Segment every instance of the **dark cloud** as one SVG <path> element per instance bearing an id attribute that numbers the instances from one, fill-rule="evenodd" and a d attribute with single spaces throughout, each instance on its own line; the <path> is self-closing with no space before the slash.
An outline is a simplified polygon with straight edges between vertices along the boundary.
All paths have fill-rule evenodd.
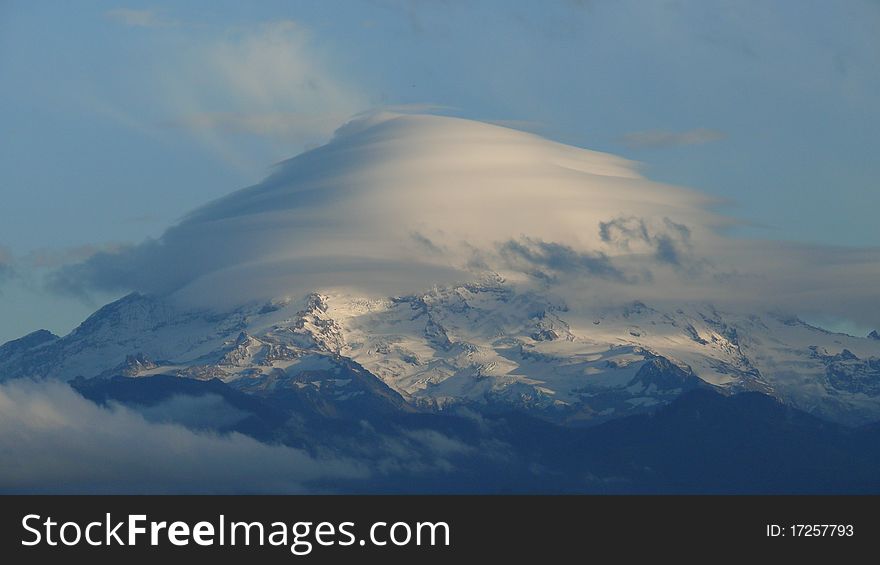
<path id="1" fill-rule="evenodd" d="M 419 232 L 412 232 L 411 237 L 418 246 L 424 251 L 435 254 L 443 253 L 441 252 L 444 251 L 429 238 Z"/>
<path id="2" fill-rule="evenodd" d="M 111 244 L 95 245 L 88 244 L 63 248 L 44 248 L 31 251 L 22 258 L 22 262 L 29 267 L 39 269 L 53 269 L 58 268 L 64 265 L 82 262 L 99 253 L 104 252 L 113 252 L 121 247 L 117 244 Z"/>
<path id="3" fill-rule="evenodd" d="M 81 262 L 62 266 L 47 277 L 47 287 L 56 293 L 77 296 L 86 296 L 92 290 L 112 292 L 137 288 L 155 290 L 150 283 L 156 279 L 167 280 L 167 273 L 143 268 L 148 257 L 157 257 L 159 244 L 154 241 L 148 241 L 136 246 L 125 246 L 113 252 L 104 251 L 96 253 Z M 177 287 L 186 280 L 178 276 L 175 281 Z M 187 270 L 185 264 L 180 264 L 183 271 Z M 170 285 L 164 288 L 174 288 Z"/>
<path id="4" fill-rule="evenodd" d="M 677 270 L 695 273 L 706 266 L 706 260 L 694 258 L 690 227 L 665 218 L 660 222 L 652 222 L 647 219 L 629 216 L 616 218 L 599 224 L 599 237 L 603 242 L 621 250 L 638 254 L 643 253 L 650 254 L 656 262 L 670 266 Z"/>
<path id="5" fill-rule="evenodd" d="M 499 250 L 503 258 L 514 268 L 519 268 L 538 278 L 554 281 L 562 274 L 587 275 L 620 282 L 630 282 L 630 280 L 621 270 L 616 267 L 608 256 L 600 252 L 580 252 L 565 244 L 524 237 L 517 240 L 510 240 L 500 245 Z"/>

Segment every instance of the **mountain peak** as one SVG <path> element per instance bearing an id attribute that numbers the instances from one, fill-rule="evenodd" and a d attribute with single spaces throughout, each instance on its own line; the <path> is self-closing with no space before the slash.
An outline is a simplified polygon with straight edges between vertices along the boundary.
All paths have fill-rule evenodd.
<path id="1" fill-rule="evenodd" d="M 45 347 L 57 342 L 60 338 L 48 330 L 40 329 L 22 337 L 5 343 L 0 346 L 0 366 L 6 365 L 12 363 L 16 360 L 28 357 L 30 354 L 42 351 Z M 0 374 L 0 381 L 6 378 L 10 375 L 4 374 Z"/>
<path id="2" fill-rule="evenodd" d="M 59 340 L 59 336 L 45 329 L 40 329 L 24 336 L 7 342 L 0 346 L 0 352 L 29 349 L 51 341 Z"/>

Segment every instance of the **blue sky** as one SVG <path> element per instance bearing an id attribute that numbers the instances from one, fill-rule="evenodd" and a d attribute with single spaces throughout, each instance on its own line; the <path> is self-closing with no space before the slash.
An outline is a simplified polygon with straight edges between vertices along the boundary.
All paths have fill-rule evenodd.
<path id="1" fill-rule="evenodd" d="M 643 163 L 643 172 L 651 178 L 700 189 L 725 201 L 720 210 L 743 221 L 735 235 L 854 247 L 878 247 L 880 100 L 880 3 L 871 0 L 748 2 L 647 1 L 447 2 L 377 1 L 356 2 L 0 2 L 0 223 L 0 342 L 42 327 L 65 333 L 109 296 L 73 297 L 46 290 L 43 275 L 59 265 L 82 260 L 96 251 L 157 236 L 189 210 L 213 198 L 259 181 L 275 162 L 327 140 L 335 127 L 357 112 L 380 107 L 398 107 L 504 123 L 571 144 L 619 154 Z"/>

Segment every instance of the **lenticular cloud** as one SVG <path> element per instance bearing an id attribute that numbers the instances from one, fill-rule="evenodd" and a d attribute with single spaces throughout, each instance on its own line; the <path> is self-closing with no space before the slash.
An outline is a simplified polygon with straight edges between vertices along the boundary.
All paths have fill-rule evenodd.
<path id="1" fill-rule="evenodd" d="M 877 249 L 855 250 L 739 240 L 720 235 L 718 229 L 735 223 L 709 209 L 714 200 L 696 191 L 653 182 L 640 175 L 635 164 L 620 157 L 556 143 L 531 134 L 479 122 L 441 116 L 381 114 L 358 118 L 342 126 L 330 143 L 281 163 L 267 179 L 199 208 L 159 238 L 111 253 L 103 253 L 56 273 L 55 286 L 71 290 L 130 290 L 169 295 L 197 306 L 224 306 L 330 288 L 369 295 L 397 295 L 496 273 L 514 284 L 554 287 L 572 303 L 637 299 L 661 301 L 700 300 L 847 318 L 867 324 L 880 321 L 880 307 L 868 299 L 880 278 L 880 253 Z"/>

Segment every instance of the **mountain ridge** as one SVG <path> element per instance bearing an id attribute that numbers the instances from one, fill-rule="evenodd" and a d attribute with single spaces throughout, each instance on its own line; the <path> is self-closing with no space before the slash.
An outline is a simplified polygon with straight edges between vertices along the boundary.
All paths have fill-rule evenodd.
<path id="1" fill-rule="evenodd" d="M 63 379 L 168 374 L 204 380 L 217 378 L 243 391 L 255 393 L 286 382 L 347 398 L 386 387 L 400 397 L 397 408 L 426 407 L 441 411 L 454 404 L 475 404 L 489 410 L 516 408 L 531 411 L 553 421 L 576 425 L 614 419 L 665 404 L 694 387 L 711 387 L 729 394 L 757 390 L 822 417 L 854 425 L 880 419 L 880 362 L 877 341 L 826 332 L 788 318 L 729 315 L 705 304 L 663 312 L 639 301 L 591 316 L 589 320 L 571 318 L 563 302 L 531 293 L 522 294 L 496 280 L 435 289 L 427 294 L 378 299 L 319 293 L 220 312 L 182 309 L 160 298 L 134 293 L 101 309 L 68 335 L 58 339 L 40 333 L 33 347 L 22 347 L 20 340 L 0 347 L 0 351 L 18 351 L 0 359 L 0 373 L 6 378 L 34 377 Z"/>

